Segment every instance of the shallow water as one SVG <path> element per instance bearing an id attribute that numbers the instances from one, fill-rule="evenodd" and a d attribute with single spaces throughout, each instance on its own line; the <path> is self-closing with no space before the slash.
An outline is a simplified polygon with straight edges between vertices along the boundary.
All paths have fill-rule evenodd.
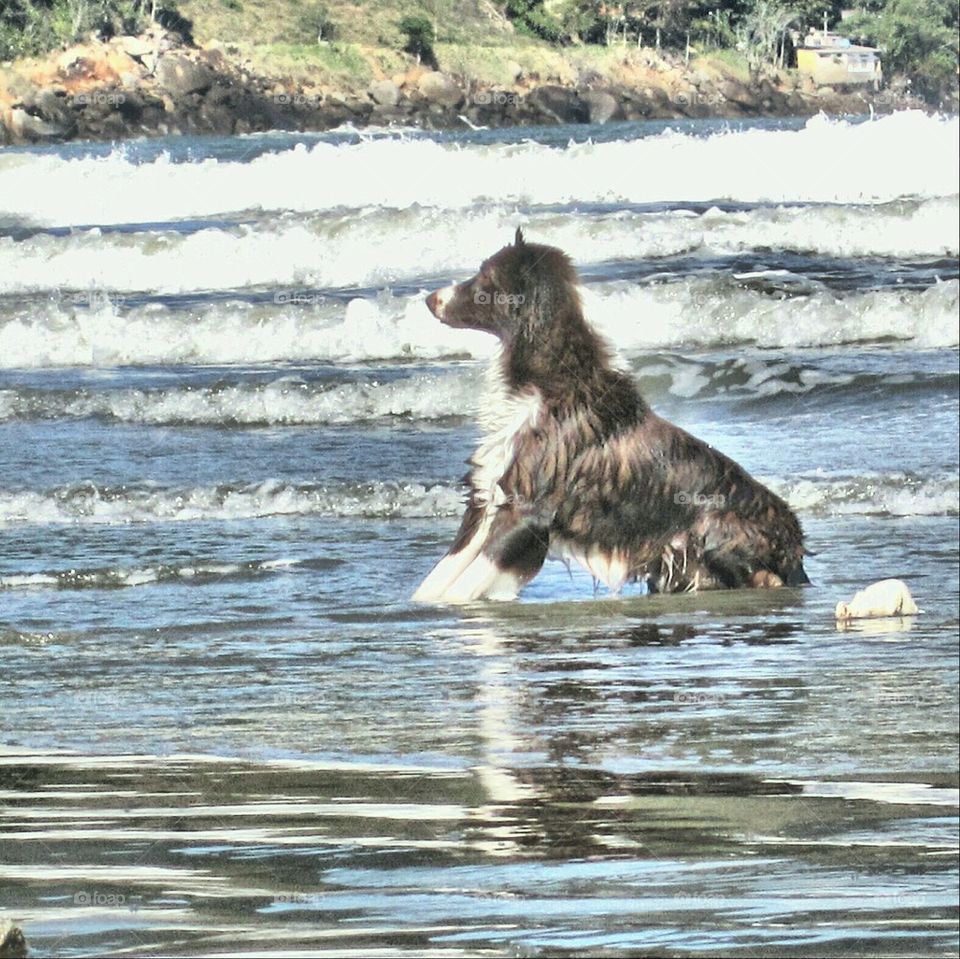
<path id="1" fill-rule="evenodd" d="M 958 213 L 955 121 L 901 114 L 872 124 L 804 120 L 742 127 L 631 125 L 573 145 L 571 128 L 534 136 L 284 136 L 8 151 L 0 160 L 0 915 L 20 922 L 38 955 L 326 955 L 949 956 L 958 952 Z M 587 313 L 616 344 L 655 408 L 729 454 L 791 502 L 807 531 L 811 589 L 664 597 L 595 595 L 589 576 L 551 562 L 516 603 L 445 609 L 410 605 L 409 594 L 452 539 L 461 506 L 461 464 L 473 448 L 487 340 L 439 328 L 422 304 L 422 291 L 470 271 L 521 223 L 531 238 L 566 247 L 582 273 Z M 924 614 L 836 629 L 833 606 L 868 583 L 890 575 L 907 580 Z M 811 161 L 822 150 L 891 149 L 909 137 L 917 162 L 826 179 Z M 731 168 L 752 159 L 792 164 L 779 178 Z"/>

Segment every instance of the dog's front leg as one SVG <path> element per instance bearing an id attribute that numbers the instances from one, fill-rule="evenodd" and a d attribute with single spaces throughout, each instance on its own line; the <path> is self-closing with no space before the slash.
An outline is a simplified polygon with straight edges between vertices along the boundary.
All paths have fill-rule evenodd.
<path id="1" fill-rule="evenodd" d="M 534 511 L 509 504 L 496 507 L 495 512 L 484 533 L 483 542 L 475 558 L 446 589 L 442 598 L 446 602 L 467 602 L 479 599 L 509 600 L 515 598 L 522 587 L 537 575 L 547 557 L 549 544 L 549 523 Z"/>
<path id="2" fill-rule="evenodd" d="M 444 557 L 436 564 L 411 597 L 414 602 L 443 602 L 445 592 L 477 557 L 484 543 L 492 517 L 488 517 L 489 510 L 478 502 L 475 494 L 472 494 L 454 542 Z"/>
<path id="3" fill-rule="evenodd" d="M 507 600 L 515 598 L 521 588 L 539 572 L 547 555 L 549 543 L 549 521 L 536 510 L 506 503 L 498 506 L 491 506 L 475 528 L 473 535 L 456 552 L 452 551 L 434 568 L 413 596 L 414 601 L 460 603 L 483 599 Z"/>

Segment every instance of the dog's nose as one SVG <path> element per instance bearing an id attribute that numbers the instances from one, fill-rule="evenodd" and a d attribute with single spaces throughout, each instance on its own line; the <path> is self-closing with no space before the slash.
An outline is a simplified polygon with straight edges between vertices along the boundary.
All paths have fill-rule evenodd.
<path id="1" fill-rule="evenodd" d="M 426 297 L 426 303 L 430 311 L 436 316 L 438 316 L 439 302 L 438 291 L 434 291 Z"/>

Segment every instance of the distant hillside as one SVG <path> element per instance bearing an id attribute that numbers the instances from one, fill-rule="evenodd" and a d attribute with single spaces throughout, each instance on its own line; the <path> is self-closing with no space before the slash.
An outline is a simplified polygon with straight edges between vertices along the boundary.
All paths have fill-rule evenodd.
<path id="1" fill-rule="evenodd" d="M 613 79 L 616 61 L 630 52 L 651 51 L 675 65 L 679 56 L 687 66 L 696 58 L 715 59 L 749 71 L 751 84 L 770 79 L 795 63 L 795 50 L 808 29 L 826 24 L 846 36 L 881 48 L 884 76 L 942 110 L 957 108 L 959 3 L 953 0 L 743 0 L 721 4 L 713 0 L 306 0 L 50 0 L 0 0 L 0 61 L 34 57 L 78 43 L 124 35 L 139 35 L 155 27 L 177 32 L 187 43 L 232 45 L 263 75 L 296 77 L 308 68 L 322 81 L 356 84 L 403 73 L 417 57 L 426 65 L 482 82 L 508 84 L 521 73 L 545 82 L 580 83 L 584 65 L 601 64 L 600 73 Z"/>
<path id="2" fill-rule="evenodd" d="M 329 0 L 325 3 L 303 3 L 296 0 L 178 0 L 177 9 L 193 23 L 195 37 L 200 43 L 214 39 L 229 42 L 255 42 L 259 44 L 308 44 L 316 42 L 320 25 L 325 39 L 401 50 L 406 40 L 398 26 L 405 16 L 422 15 L 434 25 L 436 43 L 494 44 L 516 40 L 514 26 L 490 0 L 429 0 L 422 4 L 412 4 L 403 0 Z"/>
<path id="3" fill-rule="evenodd" d="M 19 0 L 16 10 L 0 1 L 0 52 L 11 61 L 0 65 L 0 144 L 186 133 L 223 135 L 268 130 L 326 130 L 343 124 L 420 126 L 428 129 L 693 118 L 804 115 L 820 112 L 850 114 L 919 105 L 905 79 L 883 89 L 819 86 L 811 77 L 730 48 L 704 42 L 677 49 L 677 33 L 663 32 L 661 49 L 648 41 L 662 35 L 639 26 L 632 40 L 627 19 L 600 42 L 584 42 L 579 33 L 551 42 L 530 34 L 551 28 L 573 0 L 535 9 L 536 0 L 505 0 L 513 21 L 489 0 L 424 0 L 412 10 L 390 0 L 336 0 L 304 6 L 294 0 L 179 0 L 176 10 L 145 0 Z"/>

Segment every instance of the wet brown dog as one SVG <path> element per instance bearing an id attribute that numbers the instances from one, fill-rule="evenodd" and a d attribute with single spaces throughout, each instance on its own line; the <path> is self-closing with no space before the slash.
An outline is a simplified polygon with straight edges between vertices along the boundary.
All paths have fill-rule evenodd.
<path id="1" fill-rule="evenodd" d="M 473 279 L 433 292 L 427 299 L 428 308 L 447 326 L 487 331 L 499 338 L 502 352 L 492 368 L 496 392 L 485 410 L 487 433 L 471 462 L 469 502 L 454 544 L 413 595 L 420 602 L 465 602 L 482 598 L 509 599 L 537 574 L 549 552 L 578 562 L 616 593 L 627 581 L 644 580 L 652 591 L 805 585 L 803 533 L 790 507 L 725 455 L 653 413 L 628 376 L 613 366 L 609 348 L 584 319 L 573 265 L 559 249 L 525 242 L 519 229 L 514 243 L 488 259 Z"/>

